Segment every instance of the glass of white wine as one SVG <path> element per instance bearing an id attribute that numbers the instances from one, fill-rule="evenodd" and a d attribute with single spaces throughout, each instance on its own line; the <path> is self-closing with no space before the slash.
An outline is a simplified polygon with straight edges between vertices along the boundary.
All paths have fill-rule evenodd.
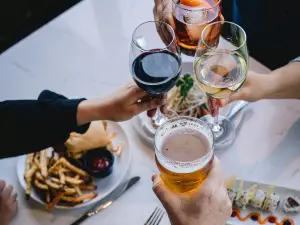
<path id="1" fill-rule="evenodd" d="M 219 115 L 219 111 L 218 100 L 228 98 L 242 87 L 246 79 L 248 68 L 248 52 L 246 42 L 246 33 L 239 25 L 226 21 L 220 21 L 207 25 L 204 29 L 201 35 L 195 56 L 194 63 L 194 73 L 198 86 L 207 94 L 208 100 L 208 105 L 212 114 L 201 118 L 209 124 L 214 134 L 215 148 L 225 148 L 232 144 L 235 138 L 235 126 L 225 117 Z"/>

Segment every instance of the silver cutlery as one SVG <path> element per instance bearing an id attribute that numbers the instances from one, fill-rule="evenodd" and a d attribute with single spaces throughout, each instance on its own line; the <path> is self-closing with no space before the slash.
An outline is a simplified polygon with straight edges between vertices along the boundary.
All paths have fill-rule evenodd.
<path id="1" fill-rule="evenodd" d="M 144 225 L 159 225 L 165 213 L 161 208 L 157 207 L 156 207 L 154 211 L 150 216 L 147 221 L 146 221 Z"/>
<path id="2" fill-rule="evenodd" d="M 140 177 L 134 177 L 122 183 L 114 190 L 104 198 L 98 202 L 94 204 L 91 209 L 90 209 L 82 216 L 70 225 L 78 225 L 85 221 L 87 219 L 95 215 L 101 211 L 107 208 L 114 202 L 123 194 L 135 184 L 140 180 Z"/>

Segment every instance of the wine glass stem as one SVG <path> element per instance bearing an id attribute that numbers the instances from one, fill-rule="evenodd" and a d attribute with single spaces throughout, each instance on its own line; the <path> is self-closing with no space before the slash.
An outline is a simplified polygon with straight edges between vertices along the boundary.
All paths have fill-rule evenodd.
<path id="1" fill-rule="evenodd" d="M 211 114 L 214 118 L 214 121 L 211 128 L 212 128 L 212 131 L 215 132 L 215 133 L 220 131 L 221 129 L 220 125 L 219 124 L 219 107 L 217 99 L 216 99 L 212 97 L 208 97 L 208 102 Z"/>
<path id="2" fill-rule="evenodd" d="M 218 132 L 222 129 L 221 128 L 219 124 L 219 108 L 217 105 L 216 109 L 217 107 L 217 112 L 215 113 L 217 113 L 214 117 L 214 123 L 212 127 L 212 131 L 214 132 Z"/>
<path id="3" fill-rule="evenodd" d="M 159 106 L 158 108 L 157 106 L 156 115 L 154 115 L 158 118 L 160 118 L 164 117 L 164 116 L 161 111 Z"/>
<path id="4" fill-rule="evenodd" d="M 163 124 L 165 121 L 166 123 L 166 118 L 162 112 L 161 113 L 160 107 L 157 107 L 156 113 L 155 114 L 153 118 L 152 119 L 152 123 L 154 128 L 156 128 Z"/>

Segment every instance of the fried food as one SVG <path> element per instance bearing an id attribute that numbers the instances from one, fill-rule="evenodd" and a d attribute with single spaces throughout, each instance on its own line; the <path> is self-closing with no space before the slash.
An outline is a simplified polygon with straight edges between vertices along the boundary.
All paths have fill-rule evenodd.
<path id="1" fill-rule="evenodd" d="M 77 159 L 81 158 L 87 151 L 99 148 L 107 147 L 113 152 L 117 154 L 115 155 L 120 155 L 124 147 L 120 144 L 115 148 L 113 147 L 112 140 L 118 135 L 115 133 L 110 133 L 107 129 L 107 121 L 93 121 L 90 126 L 86 133 L 82 134 L 75 133 L 71 133 L 69 138 L 65 144 L 68 153 L 72 158 Z"/>
<path id="2" fill-rule="evenodd" d="M 47 160 L 47 150 L 42 150 L 40 153 L 40 165 L 41 173 L 44 178 L 47 178 L 48 176 Z"/>
<path id="3" fill-rule="evenodd" d="M 67 202 L 76 203 L 80 203 L 84 201 L 85 200 L 92 199 L 96 197 L 98 195 L 95 193 L 89 193 L 78 197 L 72 197 L 62 196 L 61 199 Z"/>
<path id="4" fill-rule="evenodd" d="M 111 141 L 111 139 L 115 136 L 111 134 L 105 129 L 105 126 L 103 122 L 104 121 L 96 121 L 91 123 L 89 128 L 86 133 L 82 134 L 75 133 L 71 133 L 69 139 L 67 140 L 65 144 L 67 148 L 67 151 L 73 154 L 75 154 L 93 149 L 94 149 L 107 146 Z"/>
<path id="5" fill-rule="evenodd" d="M 39 190 L 47 205 L 47 209 L 51 210 L 58 204 L 66 205 L 70 207 L 95 198 L 97 194 L 89 191 L 93 191 L 97 188 L 94 184 L 94 180 L 86 172 L 70 163 L 67 159 L 63 157 L 58 159 L 53 155 L 50 157 L 47 156 L 48 150 L 44 150 L 35 154 L 29 154 L 26 159 L 26 163 L 25 167 L 24 176 L 27 185 L 26 190 L 26 196 L 29 197 L 31 193 L 32 186 L 33 184 L 35 189 Z M 89 193 L 83 193 L 87 191 Z"/>
<path id="6" fill-rule="evenodd" d="M 26 198 L 29 199 L 31 193 L 32 185 L 32 178 L 34 174 L 37 170 L 38 169 L 36 165 L 34 163 L 32 166 L 27 172 L 25 176 L 26 184 L 27 182 L 26 194 Z"/>

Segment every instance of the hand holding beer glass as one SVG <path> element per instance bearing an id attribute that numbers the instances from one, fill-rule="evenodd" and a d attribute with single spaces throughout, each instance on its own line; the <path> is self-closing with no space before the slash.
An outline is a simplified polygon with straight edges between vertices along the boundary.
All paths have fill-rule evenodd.
<path id="1" fill-rule="evenodd" d="M 197 188 L 206 177 L 212 166 L 214 155 L 213 151 L 214 139 L 213 134 L 209 126 L 204 122 L 196 118 L 188 117 L 176 117 L 169 120 L 157 129 L 155 136 L 155 157 L 158 168 L 160 171 L 162 179 L 171 190 L 178 193 L 183 193 L 191 191 Z"/>

